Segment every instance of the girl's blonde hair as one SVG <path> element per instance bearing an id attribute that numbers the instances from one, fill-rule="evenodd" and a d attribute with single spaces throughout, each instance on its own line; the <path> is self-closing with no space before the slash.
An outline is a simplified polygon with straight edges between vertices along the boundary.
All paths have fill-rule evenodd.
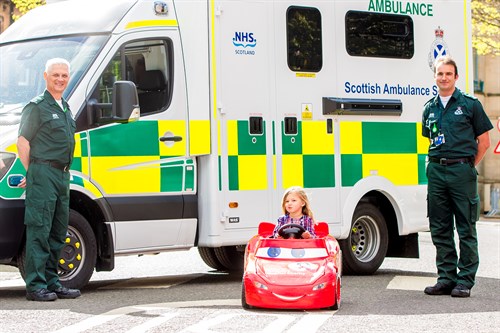
<path id="1" fill-rule="evenodd" d="M 282 209 L 284 214 L 287 214 L 285 203 L 288 196 L 292 193 L 296 194 L 304 203 L 304 205 L 302 208 L 302 214 L 311 217 L 314 221 L 313 217 L 313 213 L 310 207 L 310 203 L 306 193 L 302 187 L 298 186 L 293 186 L 285 190 L 282 200 Z"/>

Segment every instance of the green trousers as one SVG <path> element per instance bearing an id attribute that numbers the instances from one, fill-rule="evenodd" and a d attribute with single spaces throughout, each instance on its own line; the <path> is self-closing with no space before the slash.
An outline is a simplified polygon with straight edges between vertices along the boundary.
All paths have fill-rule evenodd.
<path id="1" fill-rule="evenodd" d="M 25 206 L 26 244 L 25 275 L 26 291 L 31 292 L 43 288 L 53 290 L 61 286 L 58 274 L 58 261 L 63 247 L 67 232 L 69 216 L 69 183 L 70 177 L 69 173 L 54 168 L 48 165 L 31 163 L 27 175 L 27 184 Z"/>
<path id="2" fill-rule="evenodd" d="M 476 222 L 479 217 L 479 198 L 477 190 L 477 172 L 474 166 L 466 163 L 459 163 L 447 166 L 431 162 L 427 165 L 428 189 L 428 212 L 432 241 L 436 248 L 436 262 L 438 274 L 438 281 L 450 285 L 461 284 L 469 288 L 475 285 L 475 277 L 479 264 L 478 246 L 476 228 Z M 457 254 L 454 237 L 454 226 L 456 228 L 459 239 L 459 258 Z"/>

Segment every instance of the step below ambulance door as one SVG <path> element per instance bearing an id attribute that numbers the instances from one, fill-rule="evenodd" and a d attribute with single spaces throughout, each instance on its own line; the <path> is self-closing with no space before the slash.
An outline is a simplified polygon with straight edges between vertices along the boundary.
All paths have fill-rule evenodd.
<path id="1" fill-rule="evenodd" d="M 125 80 L 134 82 L 137 88 L 141 116 L 140 120 L 123 124 L 115 123 L 89 129 L 87 137 L 82 138 L 82 172 L 89 175 L 92 183 L 100 190 L 111 210 L 117 234 L 117 251 L 124 251 L 140 247 L 160 247 L 194 242 L 196 222 L 196 203 L 192 200 L 185 200 L 184 197 L 195 198 L 195 162 L 187 154 L 188 137 L 186 121 L 187 117 L 184 76 L 182 72 L 181 54 L 176 35 L 169 38 L 146 38 L 139 35 L 118 44 L 111 59 L 105 60 L 98 84 L 94 94 L 99 103 L 112 103 L 112 88 L 114 81 Z M 189 240 L 180 240 L 188 228 L 191 235 Z M 137 237 L 121 236 L 137 232 Z M 119 243 L 124 237 L 130 239 L 124 244 Z"/>

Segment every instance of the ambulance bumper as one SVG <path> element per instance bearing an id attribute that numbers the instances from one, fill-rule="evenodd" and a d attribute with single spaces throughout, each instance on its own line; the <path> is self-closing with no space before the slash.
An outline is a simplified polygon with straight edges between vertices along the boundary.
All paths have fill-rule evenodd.
<path id="1" fill-rule="evenodd" d="M 20 249 L 24 231 L 24 200 L 7 200 L 0 198 L 0 264 L 7 264 L 11 262 L 13 258 L 17 255 Z"/>

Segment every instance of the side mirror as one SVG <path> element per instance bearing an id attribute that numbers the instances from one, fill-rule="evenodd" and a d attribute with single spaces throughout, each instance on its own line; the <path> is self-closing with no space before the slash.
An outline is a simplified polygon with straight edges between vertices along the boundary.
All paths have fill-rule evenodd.
<path id="1" fill-rule="evenodd" d="M 112 114 L 116 122 L 129 122 L 133 121 L 138 120 L 140 116 L 140 112 L 138 96 L 136 87 L 134 83 L 130 81 L 118 81 L 113 84 L 113 93 Z"/>
<path id="2" fill-rule="evenodd" d="M 126 123 L 138 120 L 140 117 L 140 111 L 137 90 L 135 84 L 130 81 L 117 81 L 113 83 L 112 103 L 99 103 L 94 99 L 88 100 L 88 117 L 89 125 L 96 123 L 96 124 L 101 125 L 112 123 Z"/>

